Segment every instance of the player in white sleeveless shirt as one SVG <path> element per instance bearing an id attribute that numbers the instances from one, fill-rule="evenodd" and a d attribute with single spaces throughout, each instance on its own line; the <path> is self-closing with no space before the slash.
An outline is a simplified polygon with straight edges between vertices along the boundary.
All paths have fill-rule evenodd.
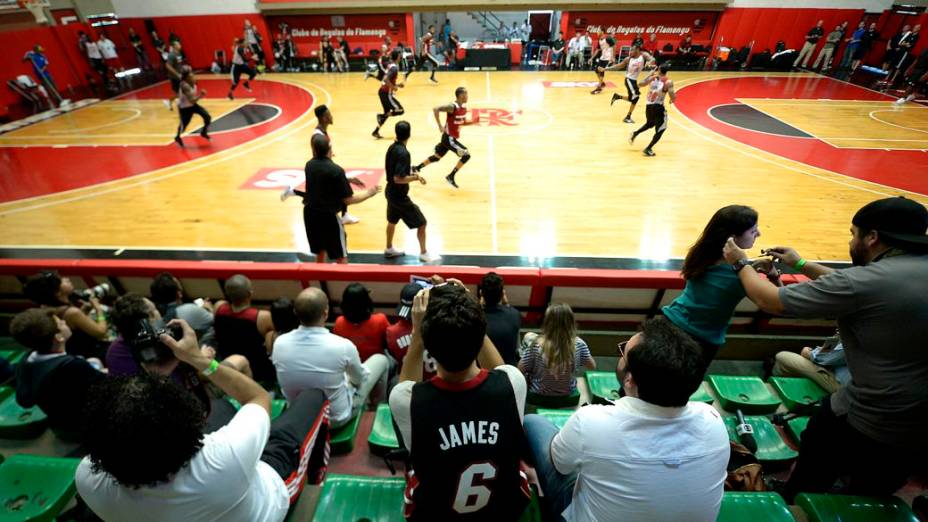
<path id="1" fill-rule="evenodd" d="M 616 41 L 611 35 L 607 35 L 599 39 L 600 48 L 597 51 L 591 61 L 595 60 L 595 65 L 594 69 L 597 75 L 599 83 L 595 89 L 590 93 L 595 95 L 601 93 L 606 84 L 604 79 L 606 68 L 614 64 L 615 60 L 615 51 Z"/>
<path id="2" fill-rule="evenodd" d="M 208 128 L 212 119 L 210 115 L 203 107 L 198 104 L 198 101 L 206 95 L 206 91 L 202 90 L 198 91 L 195 78 L 189 66 L 184 66 L 182 72 L 179 87 L 177 93 L 177 103 L 180 121 L 174 141 L 182 148 L 186 147 L 181 137 L 189 124 L 194 114 L 200 115 L 203 120 L 203 126 L 199 134 L 205 139 L 209 141 Z"/>
<path id="3" fill-rule="evenodd" d="M 620 62 L 612 66 L 605 68 L 605 70 L 620 70 L 624 68 L 626 72 L 625 84 L 627 91 L 627 98 L 630 103 L 629 111 L 622 122 L 633 124 L 634 122 L 631 117 L 634 110 L 640 97 L 640 93 L 638 81 L 638 77 L 643 70 L 653 68 L 656 62 L 653 56 L 646 52 L 641 50 L 639 46 L 633 46 L 630 51 L 630 55 Z M 614 92 L 611 101 L 611 105 L 624 98 L 619 94 Z"/>
<path id="4" fill-rule="evenodd" d="M 644 155 L 651 157 L 655 155 L 652 148 L 661 138 L 667 127 L 667 113 L 664 104 L 665 96 L 670 95 L 671 104 L 675 102 L 676 97 L 673 83 L 667 75 L 670 68 L 669 62 L 665 62 L 654 72 L 638 83 L 642 86 L 649 85 L 646 102 L 646 114 L 647 120 L 645 124 L 631 134 L 628 144 L 632 144 L 638 135 L 651 128 L 655 128 L 655 134 L 651 141 L 643 151 Z"/>

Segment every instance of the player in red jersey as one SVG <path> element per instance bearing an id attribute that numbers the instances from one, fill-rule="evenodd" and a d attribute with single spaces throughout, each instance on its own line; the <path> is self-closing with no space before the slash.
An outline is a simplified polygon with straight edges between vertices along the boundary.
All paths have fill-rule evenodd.
<path id="1" fill-rule="evenodd" d="M 377 115 L 377 126 L 371 135 L 378 139 L 382 139 L 379 131 L 382 126 L 390 116 L 398 116 L 404 114 L 404 109 L 394 95 L 395 91 L 399 88 L 403 87 L 403 82 L 397 82 L 399 69 L 397 63 L 401 53 L 395 49 L 391 54 L 390 59 L 390 63 L 387 64 L 385 74 L 378 92 L 384 113 Z"/>
<path id="2" fill-rule="evenodd" d="M 445 179 L 453 187 L 458 188 L 455 179 L 456 174 L 471 157 L 467 148 L 458 141 L 460 134 L 460 127 L 477 123 L 479 119 L 466 120 L 467 111 L 466 104 L 468 100 L 468 90 L 464 87 L 459 87 L 455 90 L 456 102 L 434 108 L 433 112 L 439 128 L 442 133 L 441 142 L 435 146 L 435 153 L 417 166 L 415 170 L 420 170 L 431 163 L 439 161 L 450 149 L 460 158 L 455 167 Z M 446 123 L 442 125 L 439 112 L 447 112 Z"/>
<path id="3" fill-rule="evenodd" d="M 431 48 L 434 37 L 435 31 L 434 25 L 430 25 L 427 32 L 420 38 L 420 52 L 416 62 L 415 67 L 407 70 L 404 79 L 408 79 L 409 75 L 415 70 L 421 70 L 426 61 L 430 62 L 431 68 L 430 82 L 438 83 L 435 74 L 438 68 L 439 64 L 438 60 L 431 54 Z"/>

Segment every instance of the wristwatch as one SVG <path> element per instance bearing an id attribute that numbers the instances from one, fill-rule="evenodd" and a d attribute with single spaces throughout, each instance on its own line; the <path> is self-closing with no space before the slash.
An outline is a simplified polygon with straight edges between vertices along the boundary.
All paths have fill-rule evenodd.
<path id="1" fill-rule="evenodd" d="M 739 272 L 746 266 L 751 266 L 751 262 L 748 258 L 740 259 L 731 265 L 735 273 Z"/>

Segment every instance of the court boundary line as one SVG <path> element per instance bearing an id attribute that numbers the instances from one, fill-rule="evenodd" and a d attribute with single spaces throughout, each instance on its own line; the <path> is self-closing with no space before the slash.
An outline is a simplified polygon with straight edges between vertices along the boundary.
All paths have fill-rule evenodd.
<path id="1" fill-rule="evenodd" d="M 878 110 L 869 111 L 868 115 L 870 118 L 881 123 L 902 129 L 912 131 L 928 134 L 928 130 L 923 130 L 914 128 L 892 123 L 881 119 L 874 116 L 874 113 L 883 112 L 896 112 L 891 109 L 889 110 Z M 922 141 L 924 140 L 908 140 L 911 141 Z M 923 141 L 928 142 L 928 137 Z"/>
<path id="2" fill-rule="evenodd" d="M 140 117 L 142 113 L 141 109 L 133 108 L 129 108 L 109 107 L 109 111 L 130 112 L 134 112 L 135 114 L 125 119 L 90 127 L 75 129 L 79 132 L 87 132 L 122 124 L 136 119 Z M 49 134 L 65 135 L 71 133 L 72 135 L 74 131 L 50 130 Z"/>
<path id="3" fill-rule="evenodd" d="M 260 138 L 272 138 L 266 143 L 273 143 L 294 132 L 304 129 L 316 121 L 315 116 L 303 124 L 293 125 L 298 121 L 310 113 L 317 103 L 312 91 L 302 85 L 297 84 L 291 81 L 271 80 L 264 80 L 290 84 L 304 90 L 313 96 L 313 103 L 289 125 L 273 131 L 267 135 L 242 143 L 220 152 L 180 164 L 165 167 L 133 176 L 60 192 L 16 200 L 0 204 L 0 216 L 13 214 L 83 200 L 164 179 L 169 179 L 178 175 L 228 159 L 237 157 L 250 151 L 241 149 L 249 146 L 253 147 Z M 82 194 L 69 198 L 57 199 L 35 205 L 27 205 L 6 210 L 4 206 L 10 206 L 39 199 L 52 198 L 78 191 L 90 191 L 90 194 Z M 327 104 L 331 105 L 332 98 L 330 93 L 324 88 L 314 82 L 305 82 L 326 94 Z M 101 187 L 125 182 L 125 186 L 119 186 L 96 192 L 95 190 Z M 177 167 L 181 168 L 177 172 L 165 174 L 159 171 Z M 233 153 L 219 158 L 215 156 L 232 151 Z M 143 176 L 147 179 L 137 179 Z M 130 179 L 136 181 L 129 183 Z"/>
<path id="4" fill-rule="evenodd" d="M 755 147 L 728 137 L 700 124 L 688 117 L 673 104 L 673 110 L 688 122 L 717 136 L 738 144 L 752 150 L 744 150 L 738 149 L 728 144 L 702 135 L 698 132 L 685 126 L 681 127 L 701 137 L 707 141 L 715 143 L 748 156 L 754 157 L 768 163 L 802 174 L 871 193 L 890 197 L 895 195 L 881 192 L 863 187 L 857 187 L 852 184 L 803 170 L 791 165 L 781 164 L 769 158 L 765 158 L 752 151 L 762 152 L 773 156 L 787 162 L 796 163 L 854 181 L 921 197 L 928 198 L 928 194 L 924 194 L 914 191 L 898 188 L 832 171 L 824 168 L 816 167 L 767 151 Z M 724 79 L 733 79 L 739 77 L 731 75 L 720 78 L 698 77 L 682 80 L 678 90 L 682 90 L 687 87 L 699 83 Z M 750 76 L 756 78 L 787 78 L 791 75 L 781 73 Z"/>

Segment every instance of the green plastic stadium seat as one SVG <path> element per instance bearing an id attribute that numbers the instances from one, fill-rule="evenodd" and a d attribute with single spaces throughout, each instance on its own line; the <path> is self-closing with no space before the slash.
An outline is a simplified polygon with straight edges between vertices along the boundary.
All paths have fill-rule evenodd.
<path id="1" fill-rule="evenodd" d="M 592 402 L 599 404 L 606 404 L 619 398 L 618 392 L 621 387 L 616 376 L 614 371 L 602 371 L 590 370 L 585 372 L 585 381 L 591 395 Z"/>
<path id="2" fill-rule="evenodd" d="M 392 414 L 389 405 L 385 403 L 378 404 L 370 435 L 369 434 L 368 441 L 371 451 L 378 454 L 387 452 L 396 449 L 400 447 L 393 424 Z"/>
<path id="3" fill-rule="evenodd" d="M 577 410 L 551 409 L 543 409 L 539 408 L 536 413 L 546 418 L 559 428 L 558 429 L 562 428 L 569 418 Z"/>
<path id="4" fill-rule="evenodd" d="M 322 488 L 313 518 L 314 521 L 337 522 L 356 522 L 362 520 L 368 520 L 374 522 L 404 522 L 403 509 L 403 493 L 405 486 L 405 480 L 401 478 L 387 477 L 369 477 L 328 474 Z"/>
<path id="5" fill-rule="evenodd" d="M 75 472 L 80 459 L 45 457 L 21 454 L 10 457 L 0 465 L 0 522 L 52 521 L 70 501 L 75 493 Z"/>
<path id="6" fill-rule="evenodd" d="M 796 458 L 799 454 L 787 445 L 769 419 L 763 416 L 746 416 L 745 421 L 753 427 L 755 440 L 759 449 L 754 455 L 761 461 L 782 461 Z M 731 441 L 739 441 L 735 430 L 738 419 L 734 416 L 729 416 L 724 419 Z"/>
<path id="7" fill-rule="evenodd" d="M 271 420 L 275 419 L 281 415 L 285 411 L 287 407 L 287 401 L 282 399 L 272 400 L 271 410 Z M 227 399 L 237 410 L 241 408 L 241 404 L 236 400 L 228 396 Z"/>
<path id="8" fill-rule="evenodd" d="M 745 414 L 761 414 L 775 412 L 781 401 L 775 397 L 768 389 L 763 381 L 757 377 L 717 375 L 709 375 L 708 379 L 719 398 L 720 405 L 725 411 L 735 412 L 738 408 Z"/>
<path id="9" fill-rule="evenodd" d="M 797 445 L 801 442 L 801 435 L 805 430 L 809 421 L 810 417 L 806 416 L 796 417 L 787 421 L 786 430 Z"/>
<path id="10" fill-rule="evenodd" d="M 917 522 L 917 517 L 905 502 L 896 497 L 870 497 L 803 493 L 796 496 L 795 502 L 808 516 L 810 522 Z"/>
<path id="11" fill-rule="evenodd" d="M 47 428 L 47 416 L 39 407 L 23 408 L 16 402 L 14 389 L 9 386 L 0 387 L 0 438 L 15 439 L 30 439 L 38 436 Z"/>
<path id="12" fill-rule="evenodd" d="M 789 411 L 793 411 L 799 408 L 806 407 L 819 401 L 829 394 L 814 382 L 806 378 L 782 377 L 771 377 L 769 381 L 780 396 L 784 405 Z"/>
<path id="13" fill-rule="evenodd" d="M 17 343 L 12 337 L 4 336 L 0 338 L 0 350 L 25 351 L 24 347 Z"/>
<path id="14" fill-rule="evenodd" d="M 541 395 L 529 392 L 527 396 L 527 403 L 533 406 L 543 408 L 565 408 L 576 407 L 580 400 L 580 392 L 577 388 L 572 395 L 560 396 L 549 396 Z"/>
<path id="15" fill-rule="evenodd" d="M 313 522 L 357 522 L 363 520 L 373 522 L 406 522 L 403 515 L 405 480 L 401 478 L 387 477 L 372 477 L 329 474 L 326 478 L 322 488 L 313 518 Z M 533 495 L 532 500 L 518 522 L 541 522 L 540 508 L 537 496 Z"/>
<path id="16" fill-rule="evenodd" d="M 697 390 L 690 396 L 689 401 L 692 402 L 701 402 L 711 404 L 714 400 L 712 396 L 706 388 L 706 383 L 702 382 Z"/>
<path id="17" fill-rule="evenodd" d="M 0 358 L 5 359 L 12 364 L 17 364 L 26 356 L 27 352 L 23 350 L 12 350 L 4 349 L 0 351 Z"/>
<path id="18" fill-rule="evenodd" d="M 759 522 L 793 522 L 794 518 L 784 500 L 779 494 L 770 492 L 725 492 L 717 522 L 740 522 L 744 521 Z"/>
<path id="19" fill-rule="evenodd" d="M 349 453 L 353 450 L 356 436 L 358 431 L 361 419 L 361 412 L 340 428 L 331 429 L 330 446 L 331 454 L 334 455 Z"/>

